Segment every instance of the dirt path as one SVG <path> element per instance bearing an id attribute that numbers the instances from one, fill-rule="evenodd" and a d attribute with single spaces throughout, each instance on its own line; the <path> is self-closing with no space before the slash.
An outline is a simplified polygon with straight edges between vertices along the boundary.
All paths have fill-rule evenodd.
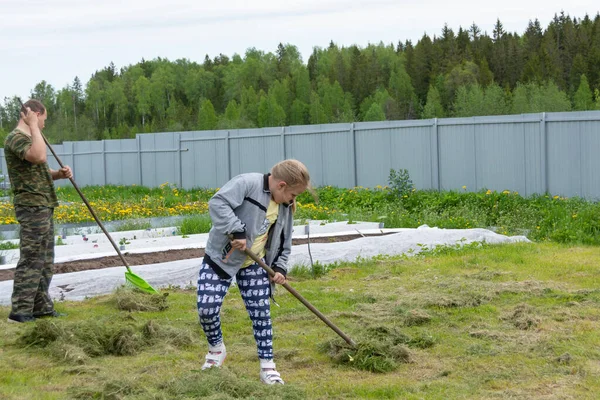
<path id="1" fill-rule="evenodd" d="M 151 264 L 203 257 L 204 253 L 204 249 L 181 249 L 147 253 L 125 253 L 123 254 L 127 262 L 130 266 Z M 106 257 L 73 261 L 55 264 L 54 269 L 55 274 L 122 266 L 123 264 L 119 256 L 115 255 Z M 326 243 L 341 242 L 356 239 L 361 237 L 361 235 L 352 235 L 318 238 L 311 238 L 311 243 Z M 14 275 L 14 269 L 0 270 L 0 281 L 11 280 Z M 307 239 L 293 239 L 293 245 L 305 244 Z M 383 236 L 379 234 L 374 235 L 364 235 L 367 236 Z"/>

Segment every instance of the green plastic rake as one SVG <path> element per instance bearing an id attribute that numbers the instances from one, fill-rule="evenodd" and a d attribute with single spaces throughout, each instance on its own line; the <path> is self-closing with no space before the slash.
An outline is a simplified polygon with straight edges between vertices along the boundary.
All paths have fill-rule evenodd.
<path id="1" fill-rule="evenodd" d="M 127 284 L 128 284 L 144 292 L 152 294 L 156 294 L 160 293 L 141 277 L 134 273 L 131 269 L 117 245 L 98 217 L 83 193 L 81 191 L 73 178 L 69 178 L 73 186 L 89 210 L 95 220 L 117 252 L 121 260 L 126 268 L 125 277 Z M 47 146 L 62 169 L 64 165 L 51 146 L 44 135 L 42 135 Z"/>
<path id="2" fill-rule="evenodd" d="M 144 292 L 152 294 L 158 294 L 160 293 L 141 277 L 131 271 L 130 267 L 124 257 L 119 248 L 96 214 L 88 201 L 77 185 L 73 178 L 68 178 L 77 192 L 89 210 L 96 222 L 105 234 L 112 245 L 117 252 L 120 258 L 127 270 L 125 274 L 126 283 L 131 286 Z M 42 132 L 43 139 L 61 168 L 64 168 L 64 165 L 51 146 Z M 24 113 L 28 113 L 20 99 L 19 98 Z"/>

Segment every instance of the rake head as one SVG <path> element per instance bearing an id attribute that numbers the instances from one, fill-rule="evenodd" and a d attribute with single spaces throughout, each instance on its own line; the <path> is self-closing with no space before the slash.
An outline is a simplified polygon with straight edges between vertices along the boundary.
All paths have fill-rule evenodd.
<path id="1" fill-rule="evenodd" d="M 131 286 L 144 292 L 151 294 L 159 294 L 159 292 L 155 289 L 147 282 L 142 278 L 136 274 L 132 272 L 128 267 L 125 275 L 126 283 Z"/>

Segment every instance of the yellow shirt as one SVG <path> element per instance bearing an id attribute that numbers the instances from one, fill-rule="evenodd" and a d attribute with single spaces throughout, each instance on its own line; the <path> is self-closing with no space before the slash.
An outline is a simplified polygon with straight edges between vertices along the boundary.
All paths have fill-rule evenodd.
<path id="1" fill-rule="evenodd" d="M 260 231 L 261 232 L 256 238 L 252 245 L 251 249 L 253 253 L 257 255 L 261 258 L 265 256 L 266 252 L 265 247 L 268 237 L 269 229 L 277 219 L 278 216 L 279 206 L 277 203 L 271 200 L 267 209 L 265 221 L 264 221 Z M 247 257 L 242 267 L 243 268 L 248 267 L 256 262 L 249 257 Z"/>

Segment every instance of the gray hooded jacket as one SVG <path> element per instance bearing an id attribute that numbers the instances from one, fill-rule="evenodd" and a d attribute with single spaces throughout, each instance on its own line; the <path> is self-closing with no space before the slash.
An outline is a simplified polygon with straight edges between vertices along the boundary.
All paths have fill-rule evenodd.
<path id="1" fill-rule="evenodd" d="M 247 256 L 243 251 L 235 250 L 226 260 L 225 258 L 231 249 L 231 244 L 228 235 L 232 235 L 236 239 L 246 239 L 246 247 L 251 248 L 256 237 L 264 233 L 268 227 L 268 222 L 265 215 L 271 199 L 268 181 L 270 174 L 249 173 L 236 176 L 224 185 L 209 201 L 209 209 L 212 225 L 205 251 L 205 262 L 222 269 L 216 273 L 224 272 L 230 277 L 236 276 Z M 267 242 L 265 246 L 266 253 L 265 260 L 275 271 L 286 275 L 292 240 L 293 216 L 289 205 L 280 203 L 278 217 L 269 230 Z"/>

